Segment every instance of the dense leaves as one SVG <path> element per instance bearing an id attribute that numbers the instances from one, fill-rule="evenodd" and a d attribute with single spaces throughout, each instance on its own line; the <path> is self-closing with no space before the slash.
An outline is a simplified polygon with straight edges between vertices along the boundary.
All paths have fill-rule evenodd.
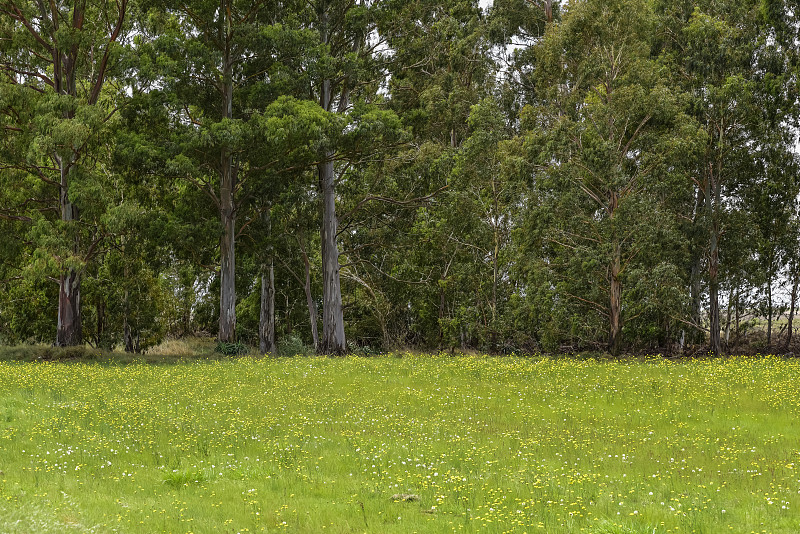
<path id="1" fill-rule="evenodd" d="M 72 0 L 45 5 L 24 0 L 0 1 L 0 340 L 89 344 L 140 352 L 169 336 L 212 335 L 226 346 L 259 345 L 265 352 L 307 344 L 326 354 L 406 346 L 446 349 L 521 350 L 683 350 L 703 347 L 719 353 L 745 341 L 757 348 L 791 345 L 800 276 L 797 135 L 798 6 L 788 1 L 554 0 L 423 0 L 205 1 L 175 2 Z"/>

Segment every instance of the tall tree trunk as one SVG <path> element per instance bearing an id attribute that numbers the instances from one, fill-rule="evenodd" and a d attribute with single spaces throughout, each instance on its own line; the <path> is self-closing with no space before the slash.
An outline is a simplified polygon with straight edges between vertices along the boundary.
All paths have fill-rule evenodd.
<path id="1" fill-rule="evenodd" d="M 125 319 L 123 330 L 123 339 L 124 349 L 126 353 L 133 353 L 134 351 L 131 331 L 130 326 Z"/>
<path id="2" fill-rule="evenodd" d="M 718 245 L 718 241 L 716 229 L 712 229 L 709 266 L 709 310 L 710 350 L 716 355 L 722 355 L 720 332 L 719 303 L 719 289 L 718 272 L 719 266 Z"/>
<path id="3" fill-rule="evenodd" d="M 706 208 L 710 224 L 708 273 L 709 277 L 709 331 L 710 335 L 709 344 L 710 351 L 717 356 L 722 354 L 720 330 L 719 303 L 719 212 L 721 208 L 721 189 L 718 176 L 721 171 L 721 162 L 715 170 L 712 164 L 706 183 Z"/>
<path id="4" fill-rule="evenodd" d="M 443 347 L 443 345 L 444 327 L 443 329 L 446 302 L 445 297 L 444 282 L 445 280 L 440 278 L 438 286 L 439 288 L 439 295 L 438 318 L 437 324 L 438 332 L 438 347 L 440 351 Z"/>
<path id="5" fill-rule="evenodd" d="M 620 352 L 621 340 L 621 300 L 622 286 L 620 278 L 621 266 L 621 248 L 618 243 L 615 247 L 614 257 L 611 267 L 609 314 L 610 322 L 608 349 L 613 356 L 617 356 Z"/>
<path id="6" fill-rule="evenodd" d="M 622 266 L 622 244 L 617 235 L 615 218 L 616 212 L 619 206 L 620 198 L 619 193 L 615 191 L 611 193 L 608 206 L 612 227 L 613 256 L 610 267 L 609 308 L 609 335 L 608 350 L 613 356 L 617 356 L 620 352 L 622 323 L 621 316 L 621 302 L 622 286 L 620 277 Z"/>
<path id="7" fill-rule="evenodd" d="M 709 262 L 709 295 L 710 301 L 709 314 L 710 349 L 716 357 L 722 355 L 720 330 L 719 293 L 719 254 L 722 201 L 723 154 L 724 140 L 724 127 L 721 123 L 718 128 L 718 135 L 716 161 L 710 164 L 705 194 L 708 217 L 710 225 Z"/>
<path id="8" fill-rule="evenodd" d="M 323 213 L 321 231 L 323 271 L 323 329 L 322 336 L 318 350 L 324 354 L 342 354 L 346 352 L 346 344 L 344 331 L 342 303 L 338 256 L 339 256 L 336 237 L 337 231 L 337 219 L 335 209 L 334 163 L 330 161 L 319 165 L 319 177 L 323 200 Z"/>
<path id="9" fill-rule="evenodd" d="M 712 282 L 710 289 L 710 348 L 714 355 L 721 355 L 722 353 L 720 330 L 718 291 L 718 285 L 716 282 Z"/>
<path id="10" fill-rule="evenodd" d="M 437 283 L 439 291 L 438 322 L 437 320 L 438 334 L 438 346 L 440 350 L 443 348 L 443 344 L 444 330 L 443 326 L 446 313 L 446 298 L 445 289 L 450 267 L 455 257 L 455 254 L 447 263 Z"/>
<path id="11" fill-rule="evenodd" d="M 61 347 L 78 345 L 82 343 L 81 301 L 81 276 L 75 269 L 70 269 L 60 276 L 59 283 L 58 321 L 57 330 L 56 345 Z"/>
<path id="12" fill-rule="evenodd" d="M 338 223 L 336 214 L 335 187 L 335 176 L 333 160 L 334 152 L 330 150 L 326 155 L 326 161 L 318 165 L 319 183 L 322 200 L 321 245 L 323 276 L 323 330 L 317 351 L 323 354 L 344 354 L 346 350 L 343 316 L 337 240 Z M 333 83 L 331 79 L 324 79 L 320 85 L 320 106 L 327 111 L 333 111 L 334 98 L 333 91 Z M 330 39 L 328 24 L 328 5 L 323 1 L 320 14 L 320 36 L 323 43 L 329 43 Z M 348 106 L 349 92 L 346 79 L 340 82 L 341 92 L 336 113 L 344 113 Z"/>
<path id="13" fill-rule="evenodd" d="M 261 286 L 261 301 L 259 331 L 259 345 L 261 353 L 274 353 L 276 349 L 275 338 L 275 296 L 274 273 L 274 264 L 271 257 L 269 264 L 262 267 Z"/>
<path id="14" fill-rule="evenodd" d="M 691 261 L 690 270 L 690 283 L 691 315 L 692 321 L 697 327 L 690 333 L 690 338 L 693 343 L 702 342 L 700 326 L 702 322 L 702 247 L 693 240 L 690 246 Z M 697 188 L 693 210 L 691 215 L 693 225 L 698 226 L 698 218 L 701 212 L 704 208 L 705 196 L 706 192 L 701 188 Z"/>
<path id="15" fill-rule="evenodd" d="M 271 206 L 264 211 L 263 217 L 269 238 L 267 248 L 268 263 L 262 264 L 261 277 L 261 294 L 260 309 L 259 332 L 259 349 L 263 354 L 276 352 L 275 334 L 275 294 L 274 271 L 274 251 L 272 243 L 271 210 Z"/>
<path id="16" fill-rule="evenodd" d="M 696 342 L 700 340 L 698 334 L 700 326 L 702 323 L 702 295 L 701 278 L 702 260 L 700 251 L 696 251 L 696 256 L 692 260 L 690 271 L 690 286 L 691 312 L 692 322 L 696 325 L 698 325 L 697 329 L 694 329 L 690 336 L 691 342 Z"/>
<path id="17" fill-rule="evenodd" d="M 235 284 L 235 214 L 232 189 L 233 175 L 232 169 L 230 165 L 223 167 L 221 193 L 220 197 L 221 205 L 221 211 L 222 234 L 220 240 L 220 301 L 219 340 L 225 342 L 235 342 L 236 313 L 235 308 L 236 303 Z M 223 154 L 223 160 L 227 159 L 227 163 L 230 164 L 230 156 Z"/>
<path id="18" fill-rule="evenodd" d="M 787 350 L 790 348 L 793 334 L 793 322 L 795 314 L 798 294 L 798 283 L 800 283 L 800 270 L 795 266 L 794 272 L 792 278 L 792 285 L 790 305 L 787 327 L 787 337 L 786 344 Z"/>
<path id="19" fill-rule="evenodd" d="M 496 351 L 497 347 L 498 329 L 497 330 L 498 306 L 497 295 L 498 291 L 499 271 L 499 267 L 500 237 L 498 223 L 495 219 L 494 224 L 493 235 L 492 274 L 491 315 L 490 340 L 490 346 L 492 351 Z M 495 214 L 498 213 L 496 184 L 493 179 L 492 184 L 494 196 L 494 200 Z"/>
<path id="20" fill-rule="evenodd" d="M 220 296 L 219 341 L 231 343 L 235 342 L 236 316 L 235 269 L 235 236 L 236 214 L 235 198 L 236 174 L 230 148 L 226 146 L 221 149 L 220 160 L 220 214 L 222 229 L 220 240 Z M 225 52 L 223 60 L 222 107 L 222 118 L 232 119 L 233 88 L 232 73 L 232 60 L 230 53 L 229 31 L 223 28 L 221 33 L 226 37 Z M 221 18 L 226 21 L 230 15 L 230 10 L 226 9 L 227 13 L 223 13 Z"/>
<path id="21" fill-rule="evenodd" d="M 56 346 L 74 346 L 82 343 L 81 291 L 81 272 L 74 268 L 68 268 L 59 276 L 59 292 Z M 69 199 L 69 179 L 74 163 L 73 157 L 67 160 L 58 156 L 61 177 L 60 198 L 61 221 L 69 225 L 74 225 L 78 218 L 78 209 Z M 79 254 L 79 240 L 76 235 L 73 239 L 73 250 L 74 254 Z"/>
<path id="22" fill-rule="evenodd" d="M 772 286 L 772 277 L 770 273 L 767 282 L 767 311 L 768 315 L 767 320 L 767 349 L 771 348 L 772 328 L 773 309 Z"/>
<path id="23" fill-rule="evenodd" d="M 81 289 L 81 273 L 73 268 L 69 268 L 59 276 L 59 298 L 56 342 L 56 346 L 70 346 L 82 344 Z M 71 50 L 65 53 L 54 48 L 54 75 L 55 89 L 57 93 L 73 97 L 77 95 L 75 74 L 76 50 Z M 76 162 L 76 157 L 73 153 L 70 157 L 56 156 L 60 173 L 60 208 L 61 220 L 69 226 L 74 226 L 79 217 L 78 209 L 69 198 L 70 179 Z M 76 6 L 73 15 L 73 23 L 78 27 L 82 27 L 83 13 L 83 6 Z M 73 239 L 73 252 L 77 255 L 79 251 L 79 239 L 76 235 Z M 64 112 L 64 119 L 74 118 L 74 112 L 70 109 Z M 52 22 L 57 25 L 55 18 Z"/>
<path id="24" fill-rule="evenodd" d="M 730 334 L 732 315 L 732 309 L 734 294 L 734 289 L 732 285 L 729 291 L 724 332 L 725 346 L 726 351 L 730 351 Z"/>
<path id="25" fill-rule="evenodd" d="M 284 322 L 285 326 L 285 331 L 287 336 L 291 335 L 293 331 L 293 326 L 290 320 L 291 315 L 293 307 L 290 303 L 289 295 L 288 290 L 285 294 Z"/>
<path id="26" fill-rule="evenodd" d="M 304 271 L 305 275 L 304 280 L 304 290 L 306 298 L 313 343 L 315 350 L 319 350 L 318 321 L 318 313 L 316 303 L 313 298 L 311 287 L 310 264 L 306 251 L 302 249 L 302 253 L 304 262 Z"/>

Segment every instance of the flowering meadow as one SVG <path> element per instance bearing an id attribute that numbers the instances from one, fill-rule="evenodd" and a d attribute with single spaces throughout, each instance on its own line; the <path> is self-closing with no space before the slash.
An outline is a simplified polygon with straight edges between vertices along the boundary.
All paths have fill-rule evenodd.
<path id="1" fill-rule="evenodd" d="M 800 361 L 772 357 L 717 359 L 672 362 L 658 358 L 617 362 L 571 359 L 394 354 L 376 358 L 251 358 L 171 364 L 25 363 L 0 362 L 0 533 L 129 532 L 288 532 L 311 533 L 560 532 L 633 533 L 798 532 L 800 523 Z"/>

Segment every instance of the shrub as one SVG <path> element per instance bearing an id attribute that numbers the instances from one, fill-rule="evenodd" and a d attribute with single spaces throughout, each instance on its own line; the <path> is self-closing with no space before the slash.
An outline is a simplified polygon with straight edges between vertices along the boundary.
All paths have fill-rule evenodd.
<path id="1" fill-rule="evenodd" d="M 237 342 L 233 343 L 219 341 L 215 348 L 215 352 L 220 353 L 226 356 L 234 356 L 246 354 L 248 350 L 247 346 L 241 342 Z"/>
<path id="2" fill-rule="evenodd" d="M 315 353 L 315 348 L 305 344 L 302 339 L 295 335 L 289 335 L 280 339 L 277 344 L 277 356 L 285 356 L 310 355 Z"/>

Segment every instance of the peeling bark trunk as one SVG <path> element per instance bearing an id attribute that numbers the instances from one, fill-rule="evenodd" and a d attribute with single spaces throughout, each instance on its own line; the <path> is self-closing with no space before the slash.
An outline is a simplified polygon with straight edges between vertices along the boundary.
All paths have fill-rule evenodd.
<path id="1" fill-rule="evenodd" d="M 493 351 L 497 351 L 497 343 L 498 333 L 497 329 L 498 311 L 499 258 L 499 253 L 501 248 L 499 222 L 496 216 L 500 211 L 499 206 L 498 193 L 496 181 L 492 178 L 492 185 L 494 217 L 492 217 L 493 235 L 492 276 L 491 313 L 492 317 L 491 321 L 490 336 L 490 346 Z"/>
<path id="2" fill-rule="evenodd" d="M 125 351 L 128 353 L 141 353 L 140 341 L 138 333 L 134 334 L 129 324 L 126 322 L 124 326 L 124 341 Z"/>
<path id="3" fill-rule="evenodd" d="M 492 300 L 491 304 L 492 322 L 495 323 L 497 319 L 497 299 L 499 275 L 499 262 L 498 258 L 500 250 L 500 243 L 497 229 L 494 230 L 494 247 L 492 261 L 493 278 L 492 283 L 492 294 L 491 296 Z"/>
<path id="4" fill-rule="evenodd" d="M 719 288 L 718 273 L 719 267 L 718 240 L 716 228 L 712 228 L 710 243 L 709 274 L 709 314 L 710 350 L 715 355 L 722 355 L 720 332 L 719 303 Z"/>
<path id="5" fill-rule="evenodd" d="M 81 276 L 75 269 L 70 269 L 60 276 L 59 283 L 58 321 L 57 330 L 56 345 L 61 347 L 78 345 L 82 343 L 81 301 Z"/>
<path id="6" fill-rule="evenodd" d="M 293 333 L 293 328 L 292 323 L 290 319 L 293 306 L 290 303 L 288 292 L 285 295 L 285 302 L 284 321 L 287 337 Z"/>
<path id="7" fill-rule="evenodd" d="M 235 269 L 235 240 L 236 208 L 234 199 L 236 183 L 236 173 L 234 167 L 232 154 L 229 147 L 223 147 L 220 154 L 220 215 L 222 230 L 220 241 L 220 310 L 218 339 L 222 342 L 232 343 L 236 341 L 236 316 Z M 232 119 L 233 90 L 232 71 L 232 59 L 230 54 L 229 31 L 223 28 L 222 32 L 226 39 L 223 65 L 222 118 Z M 227 21 L 230 14 L 230 9 L 221 19 Z"/>
<path id="8" fill-rule="evenodd" d="M 81 289 L 81 273 L 73 268 L 69 268 L 59 276 L 59 295 L 56 346 L 70 346 L 82 344 Z M 67 158 L 56 156 L 60 173 L 60 185 L 59 200 L 61 220 L 68 225 L 75 223 L 79 217 L 78 209 L 69 199 L 70 176 L 77 160 L 75 153 Z M 54 68 L 56 93 L 72 96 L 77 95 L 75 73 L 76 49 L 64 54 L 54 48 Z M 76 27 L 82 28 L 83 10 L 76 7 L 73 22 Z M 73 252 L 77 255 L 79 251 L 79 238 L 75 235 L 73 245 Z M 74 118 L 74 112 L 70 110 L 64 113 L 64 119 Z"/>
<path id="9" fill-rule="evenodd" d="M 123 341 L 126 354 L 127 353 L 133 353 L 134 351 L 132 337 L 130 326 L 126 319 L 124 323 L 123 334 Z"/>
<path id="10" fill-rule="evenodd" d="M 337 241 L 336 243 L 337 223 L 335 208 L 334 171 L 332 162 L 327 162 L 319 165 L 319 175 L 323 198 L 323 217 L 321 230 L 323 271 L 323 331 L 318 351 L 324 354 L 342 354 L 346 352 L 346 344 L 344 330 L 340 279 Z"/>
<path id="11" fill-rule="evenodd" d="M 337 234 L 338 223 L 336 213 L 335 186 L 335 176 L 333 160 L 335 153 L 331 150 L 325 154 L 326 161 L 318 165 L 319 183 L 322 199 L 321 245 L 323 277 L 323 329 L 317 350 L 323 354 L 344 354 L 347 350 L 344 330 Z M 327 111 L 333 111 L 334 97 L 332 79 L 324 79 L 320 85 L 320 106 Z M 322 5 L 320 16 L 320 36 L 323 43 L 330 43 L 330 29 L 328 25 L 328 5 Z M 348 106 L 349 95 L 346 80 L 341 80 L 339 84 L 341 92 L 336 113 L 344 113 Z"/>
<path id="12" fill-rule="evenodd" d="M 59 276 L 59 292 L 56 346 L 72 346 L 82 344 L 81 289 L 81 274 L 76 268 L 69 268 Z M 74 164 L 74 157 L 66 161 L 61 157 L 57 158 L 60 167 L 61 181 L 60 202 L 61 220 L 65 223 L 73 225 L 78 218 L 78 209 L 69 199 L 68 193 L 69 187 L 69 177 Z M 73 244 L 73 252 L 78 255 L 79 249 L 79 241 L 76 235 Z"/>
<path id="13" fill-rule="evenodd" d="M 231 183 L 233 179 L 225 174 L 232 174 L 229 167 L 227 173 L 223 171 L 223 185 L 221 189 L 221 211 L 222 233 L 220 241 L 220 254 L 221 258 L 220 273 L 220 300 L 219 341 L 231 343 L 235 341 L 236 316 L 235 309 L 236 302 L 235 285 L 235 218 Z"/>
<path id="14" fill-rule="evenodd" d="M 618 192 L 612 192 L 609 200 L 608 209 L 612 225 L 613 239 L 612 237 L 613 249 L 613 257 L 609 266 L 610 281 L 609 294 L 609 333 L 608 350 L 613 356 L 617 356 L 620 352 L 622 323 L 621 314 L 621 307 L 622 285 L 620 277 L 622 266 L 622 245 L 617 235 L 614 219 L 619 206 L 620 198 Z"/>
<path id="15" fill-rule="evenodd" d="M 274 273 L 274 265 L 271 260 L 269 265 L 263 266 L 261 280 L 261 301 L 259 331 L 259 345 L 261 353 L 274 353 L 276 349 L 275 338 L 275 296 Z"/>
<path id="16" fill-rule="evenodd" d="M 719 298 L 719 259 L 720 221 L 722 177 L 723 167 L 721 152 L 718 152 L 716 166 L 712 163 L 709 168 L 708 178 L 706 182 L 706 203 L 711 227 L 709 249 L 709 294 L 710 300 L 709 315 L 710 349 L 715 356 L 722 355 L 720 331 Z M 719 128 L 718 149 L 721 151 L 724 145 L 723 128 L 721 124 Z"/>
<path id="17" fill-rule="evenodd" d="M 697 252 L 697 256 L 693 258 L 690 270 L 690 289 L 692 322 L 697 325 L 702 325 L 702 300 L 701 277 L 701 263 L 700 252 Z M 698 340 L 698 330 L 696 328 L 689 337 L 693 340 Z"/>
<path id="18" fill-rule="evenodd" d="M 721 339 L 720 334 L 719 307 L 718 284 L 716 280 L 711 282 L 709 291 L 710 295 L 710 308 L 709 312 L 710 322 L 710 350 L 715 355 L 722 355 Z"/>
<path id="19" fill-rule="evenodd" d="M 267 250 L 268 263 L 263 264 L 261 268 L 261 290 L 260 309 L 259 332 L 259 350 L 264 354 L 276 352 L 275 333 L 275 293 L 274 270 L 274 252 L 271 240 L 272 236 L 271 215 L 271 207 L 265 211 L 263 216 L 269 238 Z"/>

